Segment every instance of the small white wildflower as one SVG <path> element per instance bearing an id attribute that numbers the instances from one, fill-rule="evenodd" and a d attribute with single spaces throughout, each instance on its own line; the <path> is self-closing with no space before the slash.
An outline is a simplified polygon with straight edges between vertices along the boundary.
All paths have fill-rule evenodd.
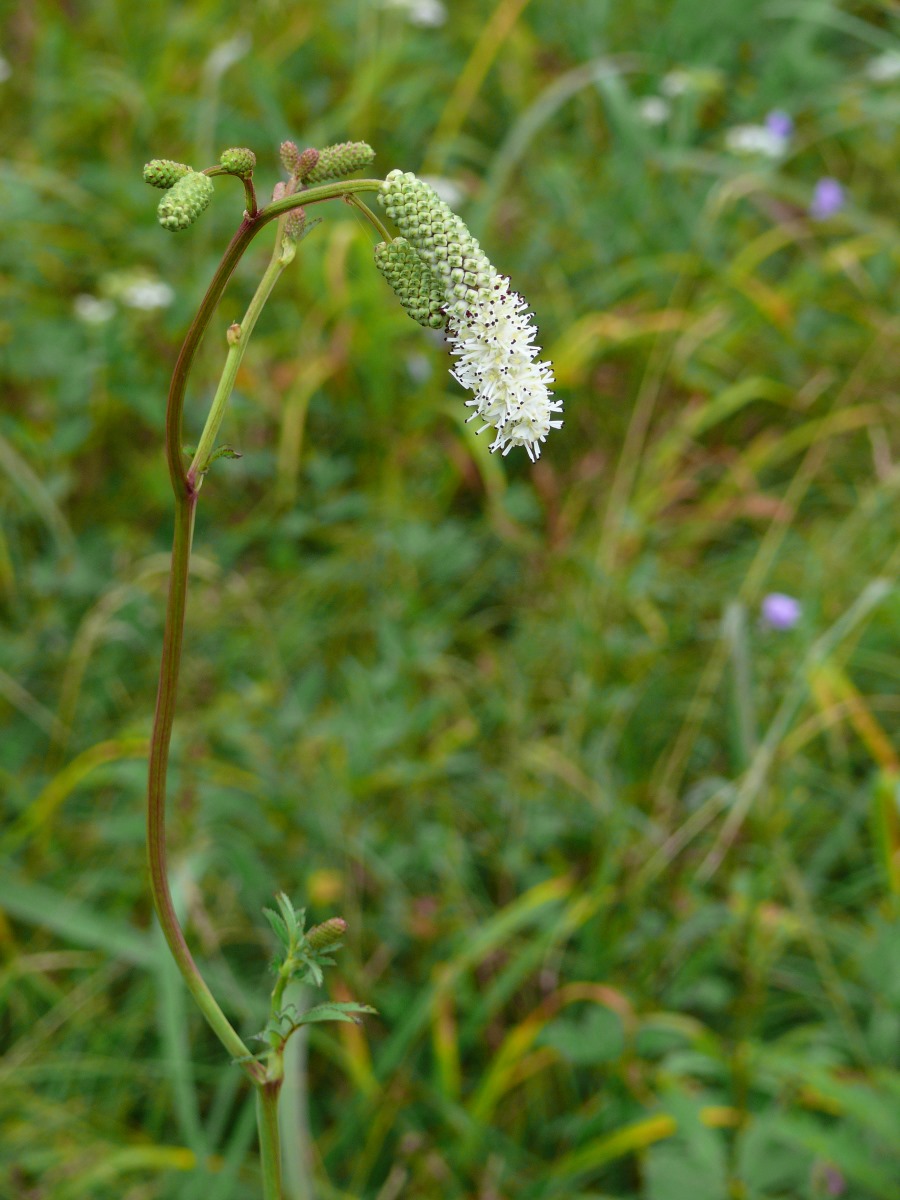
<path id="1" fill-rule="evenodd" d="M 652 126 L 662 125 L 669 117 L 671 113 L 671 107 L 668 101 L 660 95 L 650 95 L 641 99 L 638 104 L 638 115 L 645 124 Z"/>
<path id="2" fill-rule="evenodd" d="M 865 73 L 870 80 L 877 83 L 890 82 L 900 77 L 900 51 L 888 50 L 872 59 L 866 64 Z"/>
<path id="3" fill-rule="evenodd" d="M 128 307 L 136 309 L 151 310 L 168 307 L 174 301 L 175 293 L 171 286 L 145 269 L 137 268 L 130 270 L 110 272 L 101 279 L 100 290 L 103 295 Z"/>
<path id="4" fill-rule="evenodd" d="M 136 280 L 122 289 L 119 297 L 122 303 L 128 307 L 148 311 L 168 307 L 174 299 L 175 293 L 171 286 L 163 281 L 148 278 Z"/>
<path id="5" fill-rule="evenodd" d="M 447 10 L 442 0 L 382 0 L 382 7 L 403 10 L 410 23 L 423 28 L 438 28 L 446 22 L 447 16 Z"/>
<path id="6" fill-rule="evenodd" d="M 241 33 L 225 41 L 218 43 L 211 51 L 204 62 L 204 70 L 209 78 L 216 79 L 222 76 L 234 65 L 248 54 L 252 45 L 252 40 L 248 33 Z"/>
<path id="7" fill-rule="evenodd" d="M 725 80 L 722 72 L 716 68 L 704 66 L 677 67 L 664 76 L 660 82 L 660 89 L 664 96 L 671 98 L 689 94 L 701 95 L 710 95 L 723 89 Z"/>
<path id="8" fill-rule="evenodd" d="M 689 71 L 678 68 L 667 73 L 660 82 L 660 88 L 665 96 L 672 98 L 685 94 L 692 89 L 692 78 Z"/>
<path id="9" fill-rule="evenodd" d="M 115 315 L 115 304 L 110 300 L 86 293 L 76 296 L 72 307 L 78 319 L 89 325 L 100 325 L 109 321 Z"/>
<path id="10" fill-rule="evenodd" d="M 105 295 L 127 307 L 148 311 L 168 307 L 174 299 L 175 293 L 169 284 L 141 271 L 110 272 L 101 282 L 101 289 Z"/>
<path id="11" fill-rule="evenodd" d="M 12 68 L 8 60 L 0 53 L 0 83 L 7 81 L 12 76 Z"/>
<path id="12" fill-rule="evenodd" d="M 725 137 L 726 148 L 734 153 L 745 155 L 756 155 L 773 159 L 780 158 L 785 152 L 787 145 L 786 139 L 764 125 L 745 124 L 736 126 L 728 130 Z"/>
<path id="13" fill-rule="evenodd" d="M 474 409 L 469 421 L 479 418 L 484 422 L 478 432 L 492 426 L 497 432 L 490 451 L 501 450 L 505 456 L 513 446 L 524 446 L 533 462 L 540 456 L 540 445 L 552 428 L 560 428 L 563 422 L 552 415 L 562 411 L 562 401 L 554 400 L 548 386 L 554 382 L 550 363 L 534 361 L 541 348 L 533 344 L 537 332 L 524 300 L 509 288 L 509 280 L 497 273 L 475 304 L 462 315 L 450 313 L 448 323 L 448 341 L 458 364 L 451 374 L 464 387 L 475 393 L 475 398 L 465 403 Z"/>

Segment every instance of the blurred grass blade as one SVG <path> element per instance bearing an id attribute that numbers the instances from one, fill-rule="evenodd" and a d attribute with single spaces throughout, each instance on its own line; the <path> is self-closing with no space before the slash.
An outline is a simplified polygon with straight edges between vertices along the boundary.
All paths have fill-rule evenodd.
<path id="1" fill-rule="evenodd" d="M 68 895 L 61 894 L 48 886 L 32 882 L 8 869 L 0 873 L 0 910 L 31 925 L 49 929 L 65 940 L 81 945 L 102 949 L 111 956 L 142 967 L 154 968 L 157 962 L 156 950 L 148 933 L 99 914 Z"/>

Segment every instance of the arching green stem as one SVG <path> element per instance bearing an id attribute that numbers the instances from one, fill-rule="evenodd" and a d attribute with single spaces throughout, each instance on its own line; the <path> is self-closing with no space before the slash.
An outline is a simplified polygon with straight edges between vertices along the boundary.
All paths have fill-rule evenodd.
<path id="1" fill-rule="evenodd" d="M 203 450 L 189 470 L 185 468 L 182 445 L 183 410 L 187 380 L 199 346 L 235 267 L 261 228 L 293 209 L 362 192 L 380 190 L 381 180 L 357 180 L 328 183 L 285 198 L 253 213 L 249 209 L 227 248 L 185 338 L 172 375 L 167 406 L 165 443 L 167 463 L 175 500 L 175 524 L 158 693 L 149 757 L 147 824 L 147 852 L 154 905 L 170 951 L 198 1007 L 230 1055 L 239 1061 L 261 1095 L 260 1126 L 267 1200 L 281 1200 L 276 1123 L 273 1116 L 278 1090 L 263 1064 L 256 1061 L 219 1006 L 194 961 L 175 912 L 168 881 L 165 814 L 167 772 L 183 644 L 185 611 L 192 536 L 202 469 L 206 462 L 251 329 L 280 272 L 276 262 L 278 247 L 247 314 L 240 353 L 229 357 L 206 430 Z"/>

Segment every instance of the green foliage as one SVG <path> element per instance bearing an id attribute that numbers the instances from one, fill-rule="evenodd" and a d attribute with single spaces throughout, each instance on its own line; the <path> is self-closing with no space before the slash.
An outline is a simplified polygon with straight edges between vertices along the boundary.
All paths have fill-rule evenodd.
<path id="1" fill-rule="evenodd" d="M 283 887 L 319 919 L 340 910 L 351 931 L 324 993 L 332 1019 L 354 995 L 379 1008 L 378 1021 L 308 1024 L 292 1041 L 295 1126 L 312 1139 L 318 1196 L 674 1200 L 685 1192 L 763 1200 L 876 1200 L 896 1192 L 900 1066 L 897 630 L 897 92 L 871 65 L 897 45 L 888 6 L 840 3 L 789 6 L 605 3 L 458 4 L 440 29 L 413 24 L 400 6 L 237 4 L 59 6 L 36 0 L 9 23 L 0 302 L 4 404 L 0 417 L 1 1017 L 0 1194 L 54 1200 L 232 1200 L 257 1193 L 252 1098 L 185 997 L 152 926 L 144 868 L 142 803 L 171 530 L 171 499 L 161 449 L 167 382 L 182 336 L 245 204 L 239 186 L 220 188 L 202 223 L 179 240 L 160 233 L 139 168 L 160 151 L 205 166 L 225 144 L 254 146 L 260 195 L 279 178 L 278 146 L 364 135 L 380 165 L 452 181 L 462 218 L 536 311 L 566 406 L 566 425 L 537 464 L 492 458 L 473 436 L 443 348 L 386 301 L 366 226 L 350 208 L 332 203 L 266 308 L 244 362 L 222 437 L 243 452 L 202 486 L 171 781 L 173 888 L 193 949 L 243 1037 L 270 1018 L 258 985 L 272 947 L 257 910 Z M 260 246 L 236 272 L 193 376 L 184 439 L 196 438 L 226 349 L 224 331 L 244 310 L 271 246 Z M 780 159 L 734 153 L 726 134 L 778 107 L 794 115 L 796 131 Z M 797 596 L 804 612 L 790 631 L 763 627 L 759 600 L 770 590 Z M 807 216 L 815 181 L 828 175 L 845 185 L 847 205 L 827 222 Z M 669 106 L 659 124 L 645 120 L 652 97 Z"/>
<path id="2" fill-rule="evenodd" d="M 324 968 L 336 962 L 330 955 L 342 946 L 341 940 L 346 924 L 341 918 L 334 918 L 305 931 L 305 910 L 296 911 L 284 892 L 276 895 L 277 911 L 265 908 L 264 913 L 279 942 L 279 950 L 272 968 L 278 979 L 272 994 L 270 1018 L 264 1030 L 256 1037 L 266 1042 L 273 1051 L 280 1054 L 292 1033 L 306 1025 L 332 1021 L 358 1023 L 361 1015 L 375 1013 L 375 1008 L 354 1002 L 324 1002 L 302 1011 L 292 1004 L 284 1004 L 285 987 L 293 983 L 322 987 L 324 980 Z"/>

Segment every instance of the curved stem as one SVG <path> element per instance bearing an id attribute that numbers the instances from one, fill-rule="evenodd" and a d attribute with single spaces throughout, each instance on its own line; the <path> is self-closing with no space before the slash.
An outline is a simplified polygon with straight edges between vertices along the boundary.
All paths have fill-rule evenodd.
<path id="1" fill-rule="evenodd" d="M 231 175 L 241 180 L 244 188 L 247 212 L 247 216 L 251 218 L 257 216 L 258 208 L 254 183 L 251 176 L 243 176 L 222 166 L 215 166 L 205 169 L 202 173 L 209 177 Z"/>
<path id="2" fill-rule="evenodd" d="M 222 421 L 227 403 L 233 389 L 239 367 L 257 320 L 277 281 L 293 255 L 286 256 L 281 245 L 281 238 L 277 235 L 274 249 L 268 266 L 237 330 L 237 340 L 230 345 L 226 360 L 207 420 L 191 464 L 187 472 L 187 482 L 199 491 L 204 473 L 208 468 L 216 437 Z"/>
<path id="3" fill-rule="evenodd" d="M 344 198 L 347 203 L 361 212 L 364 216 L 373 226 L 380 235 L 383 241 L 388 242 L 393 241 L 392 236 L 386 227 L 375 213 L 352 193 L 348 193 Z"/>
<path id="4" fill-rule="evenodd" d="M 188 487 L 187 474 L 182 457 L 182 419 L 186 382 L 197 350 L 230 276 L 254 237 L 265 225 L 296 208 L 361 192 L 380 191 L 382 180 L 365 179 L 327 183 L 273 202 L 252 217 L 246 216 L 229 244 L 189 329 L 174 369 L 170 387 L 166 421 L 166 452 L 170 476 L 177 503 Z"/>
<path id="5" fill-rule="evenodd" d="M 272 202 L 260 211 L 259 216 L 261 220 L 268 221 L 284 214 L 299 206 L 305 206 L 326 200 L 368 192 L 379 192 L 383 184 L 383 180 L 361 179 L 336 181 L 307 188 L 300 192 L 294 193 Z"/>
<path id="6" fill-rule="evenodd" d="M 195 458 L 187 470 L 183 462 L 182 431 L 186 384 L 196 353 L 233 271 L 256 234 L 272 220 L 279 220 L 293 209 L 343 196 L 355 200 L 355 193 L 380 189 L 380 179 L 330 183 L 288 196 L 259 212 L 252 183 L 244 180 L 248 211 L 226 250 L 187 333 L 173 371 L 167 404 L 165 442 L 167 463 L 175 500 L 175 523 L 158 692 L 149 756 L 147 823 L 147 851 L 154 906 L 169 949 L 197 1005 L 229 1054 L 240 1063 L 257 1089 L 258 1120 L 265 1200 L 282 1200 L 281 1168 L 277 1108 L 283 1068 L 281 1051 L 266 1065 L 256 1061 L 218 1004 L 194 961 L 175 911 L 168 880 L 166 834 L 166 781 L 182 653 L 191 547 L 198 494 L 244 351 L 257 319 L 290 255 L 283 250 L 279 236 L 271 259 L 244 318 L 239 339 L 231 346 Z"/>

